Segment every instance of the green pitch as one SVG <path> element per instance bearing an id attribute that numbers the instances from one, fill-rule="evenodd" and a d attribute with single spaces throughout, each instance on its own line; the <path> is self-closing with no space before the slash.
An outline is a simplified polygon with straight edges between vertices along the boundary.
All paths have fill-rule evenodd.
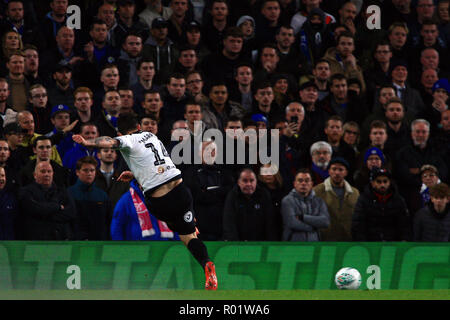
<path id="1" fill-rule="evenodd" d="M 34 290 L 11 290 L 7 291 L 0 291 L 0 300 L 54 300 L 450 300 L 450 290 L 358 290 L 354 291 L 336 290 L 228 290 L 212 292 L 201 290 L 85 290 L 50 290 L 46 291 Z"/>

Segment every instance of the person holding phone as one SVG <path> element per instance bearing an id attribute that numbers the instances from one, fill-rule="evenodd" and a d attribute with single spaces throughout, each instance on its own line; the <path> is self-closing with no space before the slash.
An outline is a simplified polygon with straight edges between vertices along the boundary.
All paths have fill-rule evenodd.
<path id="1" fill-rule="evenodd" d="M 309 154 L 303 150 L 308 150 L 312 142 L 310 134 L 306 134 L 307 128 L 304 122 L 305 114 L 305 110 L 302 104 L 294 101 L 288 104 L 285 109 L 285 114 L 284 118 L 287 124 L 281 131 L 280 143 L 282 146 L 282 148 L 289 147 L 294 150 L 299 160 L 299 162 L 305 165 L 308 163 Z"/>
<path id="2" fill-rule="evenodd" d="M 303 105 L 299 102 L 294 101 L 287 105 L 285 111 L 285 118 L 287 122 L 287 127 L 283 130 L 282 135 L 286 137 L 288 142 L 289 146 L 298 150 L 302 148 L 307 148 L 303 150 L 307 150 L 312 143 L 310 135 L 306 134 L 307 128 L 304 121 L 305 117 L 305 110 Z"/>
<path id="3" fill-rule="evenodd" d="M 288 125 L 285 131 L 285 136 L 291 137 L 298 138 L 301 130 L 305 112 L 304 113 L 304 108 L 302 104 L 298 102 L 292 102 L 286 106 L 286 118 Z"/>

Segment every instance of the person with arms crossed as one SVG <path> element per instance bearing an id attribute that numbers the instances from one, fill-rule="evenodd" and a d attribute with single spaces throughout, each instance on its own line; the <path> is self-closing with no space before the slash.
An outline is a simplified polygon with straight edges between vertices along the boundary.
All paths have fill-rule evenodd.
<path id="1" fill-rule="evenodd" d="M 178 232 L 180 238 L 194 257 L 202 266 L 205 270 L 206 279 L 205 290 L 217 290 L 217 280 L 214 263 L 210 260 L 206 247 L 202 241 L 197 238 L 193 210 L 193 200 L 190 192 L 183 182 L 180 170 L 176 168 L 160 140 L 150 132 L 142 132 L 137 118 L 130 114 L 120 115 L 118 121 L 118 132 L 123 135 L 114 138 L 104 137 L 88 141 L 80 135 L 74 135 L 72 140 L 87 147 L 106 148 L 114 148 L 120 150 L 131 172 L 124 172 L 118 180 L 130 181 L 134 177 L 142 187 L 147 204 L 154 216 L 158 219 L 166 222 L 171 230 Z"/>

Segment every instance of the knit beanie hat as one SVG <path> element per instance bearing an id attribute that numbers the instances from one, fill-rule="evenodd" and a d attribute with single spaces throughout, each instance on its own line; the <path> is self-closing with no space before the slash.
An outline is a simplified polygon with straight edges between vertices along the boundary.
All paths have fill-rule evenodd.
<path id="1" fill-rule="evenodd" d="M 373 155 L 377 155 L 380 159 L 382 162 L 382 164 L 385 164 L 385 158 L 383 153 L 380 149 L 376 147 L 371 147 L 373 148 L 368 149 L 365 154 L 364 157 L 364 163 L 366 163 L 369 156 Z"/>

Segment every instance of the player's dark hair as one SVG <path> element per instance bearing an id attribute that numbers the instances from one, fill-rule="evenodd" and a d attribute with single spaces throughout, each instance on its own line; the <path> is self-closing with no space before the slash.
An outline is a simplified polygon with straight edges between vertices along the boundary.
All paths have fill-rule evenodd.
<path id="1" fill-rule="evenodd" d="M 133 130 L 137 128 L 139 121 L 137 117 L 133 114 L 121 114 L 118 119 L 118 131 L 123 134 L 127 134 L 128 132 Z"/>

